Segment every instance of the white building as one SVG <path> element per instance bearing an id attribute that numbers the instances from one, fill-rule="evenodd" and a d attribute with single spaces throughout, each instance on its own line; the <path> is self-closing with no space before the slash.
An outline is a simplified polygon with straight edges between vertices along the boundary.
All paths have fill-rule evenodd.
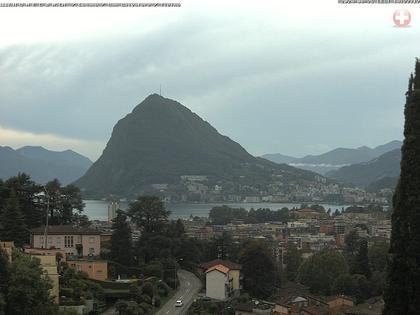
<path id="1" fill-rule="evenodd" d="M 116 212 L 119 208 L 119 203 L 117 202 L 110 202 L 108 206 L 108 221 L 111 222 L 116 216 Z"/>
<path id="2" fill-rule="evenodd" d="M 207 297 L 219 300 L 224 300 L 231 296 L 233 292 L 233 278 L 228 267 L 219 264 L 214 266 L 210 268 L 206 271 L 206 295 Z"/>

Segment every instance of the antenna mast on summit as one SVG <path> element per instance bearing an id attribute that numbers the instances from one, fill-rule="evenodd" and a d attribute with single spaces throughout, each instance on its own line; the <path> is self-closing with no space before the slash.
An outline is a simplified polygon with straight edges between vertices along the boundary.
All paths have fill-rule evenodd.
<path id="1" fill-rule="evenodd" d="M 160 83 L 159 92 L 160 97 L 161 95 L 161 85 Z"/>

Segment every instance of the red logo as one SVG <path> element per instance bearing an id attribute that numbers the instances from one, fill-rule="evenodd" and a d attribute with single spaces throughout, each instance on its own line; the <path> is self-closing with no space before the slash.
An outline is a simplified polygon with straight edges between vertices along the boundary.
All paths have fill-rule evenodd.
<path id="1" fill-rule="evenodd" d="M 404 9 L 402 10 L 396 10 L 393 15 L 393 19 L 396 26 L 399 27 L 408 27 L 411 21 L 411 15 L 409 11 Z"/>

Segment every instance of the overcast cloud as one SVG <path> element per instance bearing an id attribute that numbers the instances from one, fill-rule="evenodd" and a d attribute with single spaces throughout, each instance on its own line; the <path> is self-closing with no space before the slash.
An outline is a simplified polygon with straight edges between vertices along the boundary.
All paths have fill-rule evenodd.
<path id="1" fill-rule="evenodd" d="M 318 4 L 308 1 L 261 2 L 238 1 L 224 6 L 220 2 L 182 1 L 182 8 L 116 9 L 0 9 L 0 146 L 42 145 L 52 149 L 73 149 L 95 160 L 100 155 L 116 122 L 127 114 L 150 93 L 158 92 L 162 83 L 162 95 L 177 100 L 209 122 L 221 132 L 238 142 L 254 155 L 276 152 L 298 156 L 323 152 L 338 147 L 376 146 L 402 137 L 404 94 L 415 57 L 420 55 L 420 10 L 415 6 L 407 6 L 413 16 L 411 28 L 393 28 L 392 15 L 398 5 L 341 6 L 330 0 Z"/>

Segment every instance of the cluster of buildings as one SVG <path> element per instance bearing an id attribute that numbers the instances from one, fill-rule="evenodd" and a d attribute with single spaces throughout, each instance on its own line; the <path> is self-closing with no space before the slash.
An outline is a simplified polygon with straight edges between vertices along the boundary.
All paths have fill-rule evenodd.
<path id="1" fill-rule="evenodd" d="M 277 295 L 271 302 L 258 300 L 252 300 L 250 303 L 240 304 L 235 307 L 235 315 L 378 315 L 382 314 L 384 303 L 381 298 L 373 298 L 366 301 L 362 304 L 356 305 L 350 297 L 340 295 L 324 297 L 317 296 L 310 293 L 308 288 L 302 285 L 294 283 L 286 283 Z"/>
<path id="2" fill-rule="evenodd" d="M 99 259 L 102 242 L 110 238 L 105 232 L 104 236 L 101 231 L 93 229 L 73 226 L 74 225 L 62 225 L 56 226 L 52 225 L 47 228 L 43 227 L 36 228 L 31 230 L 31 239 L 30 246 L 24 247 L 24 253 L 38 259 L 43 269 L 51 281 L 52 287 L 50 294 L 58 305 L 60 303 L 59 270 L 61 262 L 67 262 L 68 266 L 78 271 L 84 272 L 88 278 L 99 281 L 105 281 L 108 277 L 108 262 Z M 0 241 L 0 246 L 6 253 L 11 261 L 12 258 L 13 242 L 4 241 Z M 85 305 L 79 307 L 79 313 L 82 314 L 87 312 Z"/>
<path id="3" fill-rule="evenodd" d="M 270 301 L 258 300 L 253 299 L 245 303 L 236 304 L 232 306 L 235 311 L 235 315 L 377 315 L 381 314 L 384 304 L 382 298 L 373 298 L 364 302 L 363 304 L 355 305 L 353 299 L 344 295 L 324 296 L 320 296 L 310 293 L 309 288 L 303 285 L 292 282 L 286 282 Z M 220 301 L 229 301 L 234 297 L 238 297 L 242 288 L 243 277 L 241 274 L 241 265 L 225 260 L 217 259 L 200 265 L 200 270 L 204 276 L 205 282 L 205 298 Z"/>
<path id="4" fill-rule="evenodd" d="M 362 237 L 367 238 L 369 243 L 380 242 L 389 242 L 391 234 L 391 221 L 387 218 L 385 213 L 378 212 L 366 213 L 345 213 L 332 217 L 326 217 L 318 212 L 308 209 L 301 209 L 292 214 L 295 219 L 286 223 L 278 222 L 272 222 L 253 224 L 245 224 L 240 222 L 224 225 L 213 225 L 206 219 L 189 220 L 184 222 L 188 234 L 192 237 L 203 239 L 210 239 L 228 233 L 235 240 L 239 241 L 251 238 L 268 240 L 272 247 L 272 254 L 279 266 L 285 268 L 284 258 L 289 244 L 293 243 L 303 254 L 303 258 L 308 258 L 316 252 L 329 249 L 341 251 L 344 247 L 344 236 L 351 231 Z M 370 299 L 361 304 L 355 305 L 353 299 L 342 295 L 330 296 L 321 296 L 312 294 L 306 286 L 291 281 L 283 284 L 274 297 L 270 301 L 254 300 L 241 304 L 233 306 L 236 315 L 381 315 L 384 303 L 381 297 Z M 228 301 L 233 297 L 238 296 L 242 287 L 243 276 L 241 274 L 241 266 L 232 262 L 219 259 L 200 265 L 205 280 L 206 298 L 222 301 Z"/>
<path id="5" fill-rule="evenodd" d="M 381 190 L 380 192 L 369 192 L 363 189 L 355 187 L 344 187 L 335 183 L 327 182 L 326 178 L 321 176 L 317 176 L 314 181 L 296 182 L 298 181 L 284 181 L 282 175 L 272 175 L 272 179 L 269 183 L 257 185 L 251 185 L 244 175 L 235 182 L 231 181 L 214 181 L 204 175 L 181 175 L 179 183 L 175 184 L 162 183 L 149 185 L 153 194 L 158 195 L 165 201 L 182 202 L 194 201 L 205 202 L 250 202 L 254 203 L 263 202 L 273 202 L 277 203 L 286 202 L 333 202 L 353 204 L 360 203 L 371 203 L 387 205 L 392 195 L 392 190 L 388 189 Z"/>
<path id="6" fill-rule="evenodd" d="M 377 242 L 389 242 L 391 235 L 391 221 L 385 212 L 359 213 L 351 213 L 345 212 L 336 216 L 320 215 L 320 213 L 309 209 L 302 209 L 288 212 L 295 218 L 288 222 L 271 222 L 250 224 L 246 224 L 240 221 L 225 225 L 213 225 L 207 219 L 199 218 L 184 221 L 186 233 L 191 237 L 203 240 L 209 240 L 220 237 L 225 234 L 230 235 L 234 241 L 240 242 L 251 238 L 267 240 L 271 244 L 273 256 L 278 264 L 284 268 L 284 258 L 289 244 L 292 243 L 302 252 L 303 258 L 308 258 L 314 253 L 324 250 L 343 250 L 345 237 L 350 231 L 354 232 L 360 237 L 366 238 L 370 244 Z"/>

